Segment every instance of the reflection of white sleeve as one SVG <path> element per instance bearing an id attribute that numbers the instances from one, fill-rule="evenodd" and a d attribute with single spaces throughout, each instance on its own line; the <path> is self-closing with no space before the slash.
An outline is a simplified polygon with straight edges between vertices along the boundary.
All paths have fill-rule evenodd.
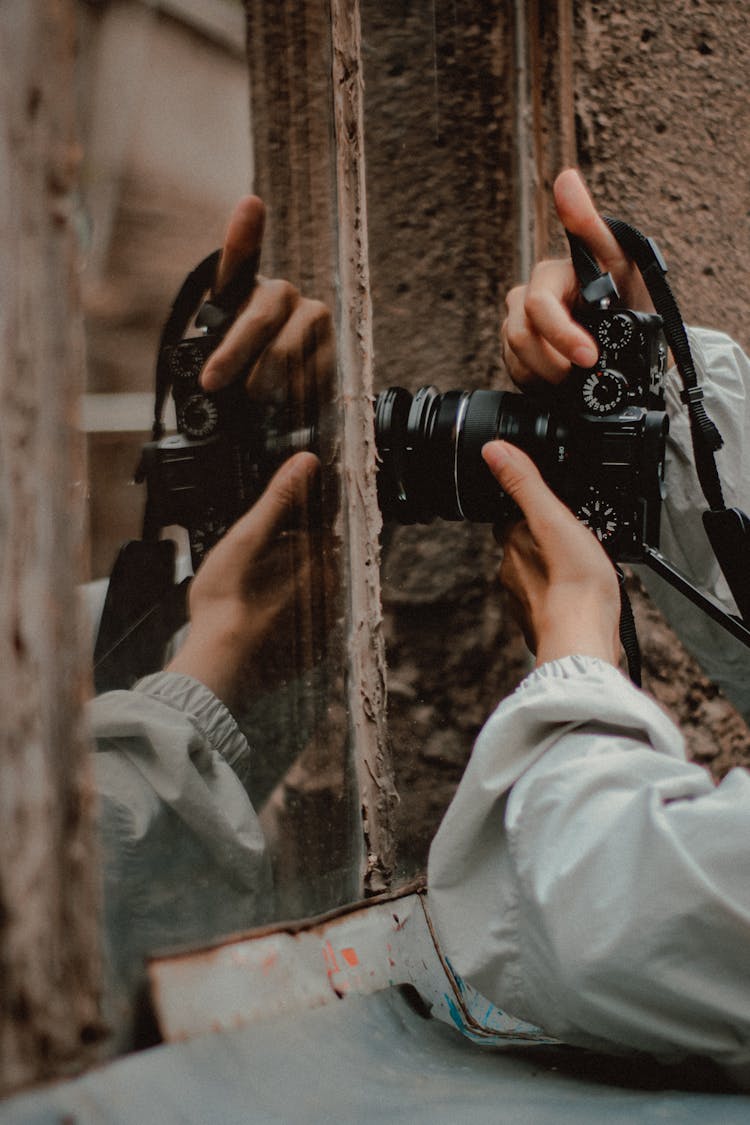
<path id="1" fill-rule="evenodd" d="M 228 710 L 204 685 L 184 675 L 161 673 L 143 678 L 132 691 L 113 691 L 97 697 L 89 704 L 89 725 L 97 747 L 94 757 L 104 869 L 104 912 L 111 990 L 119 993 L 117 1022 L 122 1022 L 148 954 L 174 945 L 194 944 L 268 920 L 274 914 L 270 866 L 262 830 L 244 786 L 251 764 L 250 749 Z"/>
<path id="2" fill-rule="evenodd" d="M 429 901 L 443 945 L 456 970 L 490 1001 L 569 1043 L 603 1049 L 640 1049 L 665 1058 L 700 1053 L 738 1071 L 750 1065 L 750 774 L 736 769 L 717 787 L 702 769 L 684 760 L 681 735 L 660 709 L 612 667 L 592 658 L 570 657 L 539 667 L 495 712 L 481 732 L 465 774 L 433 844 L 429 864 Z"/>
<path id="3" fill-rule="evenodd" d="M 695 470 L 688 414 L 679 397 L 683 385 L 675 368 L 668 373 L 666 394 L 670 425 L 666 469 L 667 493 L 662 515 L 660 552 L 697 586 L 716 596 L 734 614 L 737 610 L 705 533 L 701 517 L 706 505 Z M 738 507 L 750 514 L 750 360 L 730 337 L 710 329 L 688 329 L 691 349 L 704 394 L 707 411 L 724 438 L 724 448 L 715 455 L 727 507 Z M 694 654 L 709 677 L 719 686 L 738 709 L 750 721 L 750 650 L 645 567 L 636 569 L 647 590 L 687 648 Z"/>

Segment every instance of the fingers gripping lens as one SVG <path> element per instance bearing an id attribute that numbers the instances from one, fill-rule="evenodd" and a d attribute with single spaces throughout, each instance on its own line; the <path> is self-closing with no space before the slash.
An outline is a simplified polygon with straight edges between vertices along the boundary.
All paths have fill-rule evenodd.
<path id="1" fill-rule="evenodd" d="M 622 562 L 642 557 L 644 544 L 657 543 L 666 433 L 666 414 L 628 403 L 621 411 L 602 414 L 577 410 L 568 400 L 559 402 L 512 393 L 487 390 L 438 392 L 434 386 L 424 386 L 413 395 L 397 386 L 382 392 L 376 400 L 375 425 L 379 461 L 378 494 L 383 517 L 402 523 L 428 523 L 437 518 L 503 524 L 518 517 L 518 510 L 494 478 L 481 456 L 482 447 L 497 437 L 519 446 L 532 458 L 551 487 L 586 523 L 592 494 L 601 498 L 589 517 L 593 531 L 603 540 L 598 513 L 607 507 L 606 549 Z"/>

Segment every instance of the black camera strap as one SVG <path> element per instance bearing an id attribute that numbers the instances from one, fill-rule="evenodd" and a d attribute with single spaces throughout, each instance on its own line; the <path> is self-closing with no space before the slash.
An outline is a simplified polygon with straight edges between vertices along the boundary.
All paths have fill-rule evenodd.
<path id="1" fill-rule="evenodd" d="M 126 542 L 120 549 L 111 573 L 95 644 L 94 657 L 94 679 L 96 692 L 130 687 L 140 677 L 161 668 L 166 642 L 186 620 L 187 579 L 178 584 L 175 575 L 175 544 L 168 540 L 160 540 L 149 518 L 150 498 L 147 494 L 142 539 Z M 218 250 L 202 260 L 185 279 L 174 300 L 162 330 L 157 354 L 152 442 L 158 442 L 164 435 L 163 409 L 172 383 L 165 357 L 168 353 L 165 349 L 181 340 L 203 297 L 214 284 L 220 254 Z M 228 318 L 224 310 L 217 310 L 223 319 Z M 143 479 L 140 466 L 135 479 Z"/>
<path id="2" fill-rule="evenodd" d="M 159 343 L 155 376 L 154 420 L 152 430 L 152 441 L 158 441 L 164 434 L 163 412 L 171 384 L 171 377 L 165 357 L 168 355 L 167 348 L 181 340 L 203 296 L 213 285 L 221 252 L 216 250 L 200 262 L 186 277 L 173 302 L 168 316 L 163 327 Z"/>
<path id="3" fill-rule="evenodd" d="M 638 687 L 642 687 L 642 665 L 640 647 L 638 639 L 635 619 L 629 595 L 625 585 L 626 579 L 625 575 L 621 568 L 616 565 L 615 570 L 618 578 L 620 601 L 620 612 L 619 633 L 620 639 L 626 659 L 629 675 L 633 683 Z"/>
<path id="4" fill-rule="evenodd" d="M 258 255 L 253 255 L 243 261 L 228 284 L 207 301 L 202 299 L 214 286 L 222 250 L 215 250 L 201 261 L 186 277 L 175 298 L 162 331 L 157 354 L 153 432 L 153 440 L 158 441 L 164 434 L 163 411 L 171 384 L 171 376 L 166 359 L 169 347 L 180 342 L 194 316 L 197 327 L 209 330 L 214 334 L 224 332 L 232 322 L 242 304 L 248 297 L 255 282 L 258 266 Z"/>
<path id="5" fill-rule="evenodd" d="M 130 687 L 137 678 L 161 667 L 166 642 L 186 620 L 186 596 L 189 579 L 176 583 L 175 550 L 172 541 L 159 539 L 160 526 L 151 518 L 151 498 L 147 491 L 142 538 L 123 544 L 113 567 L 95 645 L 94 662 L 95 687 L 98 692 L 119 687 Z M 226 331 L 254 286 L 258 265 L 258 255 L 247 258 L 235 272 L 230 282 L 218 292 L 214 292 L 221 251 L 217 249 L 201 261 L 186 277 L 175 297 L 162 330 L 157 353 L 152 443 L 158 443 L 164 435 L 164 409 L 172 382 L 168 358 L 170 348 L 182 340 L 193 319 L 196 326 L 216 334 Z M 149 479 L 143 470 L 146 445 L 135 480 Z"/>
<path id="6" fill-rule="evenodd" d="M 141 677 L 162 668 L 167 640 L 184 624 L 187 616 L 186 601 L 188 579 L 178 584 L 175 580 L 175 543 L 170 540 L 130 540 L 121 547 L 111 571 L 94 649 L 93 671 L 96 694 L 122 688 L 130 688 Z"/>

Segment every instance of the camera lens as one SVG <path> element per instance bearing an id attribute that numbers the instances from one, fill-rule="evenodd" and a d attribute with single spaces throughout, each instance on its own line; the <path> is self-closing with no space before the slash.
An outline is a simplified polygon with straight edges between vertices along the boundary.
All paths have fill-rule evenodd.
<path id="1" fill-rule="evenodd" d="M 375 412 L 376 439 L 379 459 L 378 494 L 383 517 L 403 523 L 426 523 L 438 516 L 444 519 L 495 522 L 506 520 L 515 509 L 480 456 L 483 445 L 498 437 L 522 447 L 550 480 L 567 450 L 565 426 L 537 401 L 517 394 L 488 390 L 440 392 L 428 385 L 411 394 L 402 388 L 389 388 L 377 396 Z"/>

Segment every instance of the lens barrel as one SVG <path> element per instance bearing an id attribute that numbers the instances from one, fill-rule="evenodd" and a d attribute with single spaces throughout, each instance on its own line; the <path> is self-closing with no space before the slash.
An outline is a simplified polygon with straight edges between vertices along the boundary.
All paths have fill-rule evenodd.
<path id="1" fill-rule="evenodd" d="M 429 523 L 435 518 L 494 523 L 508 518 L 516 510 L 483 461 L 480 451 L 487 442 L 500 437 L 524 448 L 545 473 L 552 474 L 564 444 L 564 434 L 549 411 L 541 409 L 539 403 L 518 394 L 489 390 L 439 392 L 432 385 L 419 388 L 413 396 L 402 388 L 392 387 L 382 392 L 376 399 L 375 418 L 376 439 L 379 458 L 378 491 L 382 516 L 403 523 Z"/>
<path id="2" fill-rule="evenodd" d="M 630 403 L 611 413 L 583 412 L 568 400 L 488 390 L 438 392 L 433 386 L 419 388 L 413 396 L 402 388 L 390 388 L 377 397 L 375 416 L 376 439 L 379 457 L 378 494 L 383 517 L 403 523 L 429 523 L 435 518 L 504 524 L 519 518 L 520 512 L 490 472 L 481 455 L 483 446 L 495 438 L 503 439 L 523 449 L 535 463 L 548 484 L 597 537 L 613 558 L 627 562 L 642 560 L 644 544 L 658 546 L 668 418 L 665 412 Z"/>

